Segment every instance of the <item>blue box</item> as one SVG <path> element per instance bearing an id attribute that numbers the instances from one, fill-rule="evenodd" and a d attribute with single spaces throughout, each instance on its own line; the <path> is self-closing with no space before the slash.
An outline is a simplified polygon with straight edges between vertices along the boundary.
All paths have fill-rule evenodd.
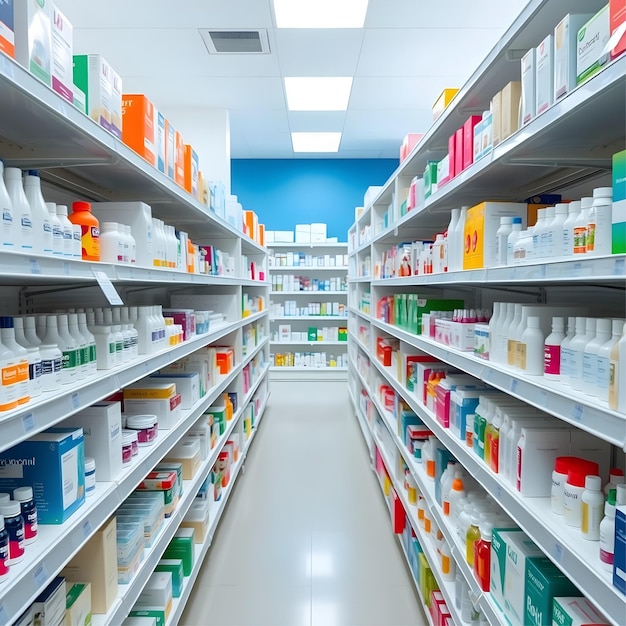
<path id="1" fill-rule="evenodd" d="M 615 525 L 614 563 L 613 568 L 613 584 L 622 594 L 626 595 L 626 506 L 622 505 L 616 508 Z"/>
<path id="2" fill-rule="evenodd" d="M 38 521 L 42 524 L 62 524 L 77 510 L 81 507 L 85 500 L 85 462 L 83 433 L 82 428 L 53 428 L 33 436 L 27 440 L 0 454 L 0 492 L 10 492 L 19 486 L 32 486 L 34 497 L 38 511 Z"/>
<path id="3" fill-rule="evenodd" d="M 156 138 L 157 168 L 161 173 L 167 174 L 166 169 L 166 147 L 167 141 L 165 119 L 164 115 L 159 110 L 157 113 Z"/>

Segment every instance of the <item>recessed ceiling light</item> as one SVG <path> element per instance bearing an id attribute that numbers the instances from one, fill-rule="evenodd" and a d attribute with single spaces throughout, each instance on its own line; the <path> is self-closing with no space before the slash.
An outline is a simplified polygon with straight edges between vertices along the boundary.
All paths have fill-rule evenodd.
<path id="1" fill-rule="evenodd" d="M 287 98 L 287 103 L 289 111 L 347 111 L 353 79 L 352 77 L 285 77 L 284 81 Z"/>
<path id="2" fill-rule="evenodd" d="M 292 142 L 294 152 L 338 152 L 342 134 L 341 132 L 291 132 Z"/>
<path id="3" fill-rule="evenodd" d="M 274 0 L 274 10 L 277 28 L 363 28 L 367 12 L 368 0 Z"/>

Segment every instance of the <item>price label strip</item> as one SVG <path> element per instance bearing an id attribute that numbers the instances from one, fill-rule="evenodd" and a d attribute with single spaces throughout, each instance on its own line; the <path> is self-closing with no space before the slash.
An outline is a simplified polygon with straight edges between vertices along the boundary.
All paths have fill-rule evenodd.
<path id="1" fill-rule="evenodd" d="M 22 417 L 22 422 L 24 433 L 27 434 L 35 430 L 36 426 L 35 417 L 34 419 L 33 413 L 28 413 Z"/>
<path id="2" fill-rule="evenodd" d="M 93 273 L 104 295 L 111 305 L 124 305 L 124 303 L 111 281 L 104 272 L 93 269 Z"/>

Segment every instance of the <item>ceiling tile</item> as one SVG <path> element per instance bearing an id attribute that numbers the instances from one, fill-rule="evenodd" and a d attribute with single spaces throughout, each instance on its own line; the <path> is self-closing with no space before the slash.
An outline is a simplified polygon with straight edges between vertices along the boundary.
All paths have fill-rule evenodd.
<path id="1" fill-rule="evenodd" d="M 328 131 L 342 131 L 343 129 L 346 117 L 346 111 L 341 112 L 288 112 L 290 131 L 301 132 Z"/>
<path id="2" fill-rule="evenodd" d="M 346 117 L 342 147 L 349 149 L 363 149 L 375 145 L 380 148 L 394 146 L 398 150 L 404 136 L 409 132 L 422 132 L 429 127 L 432 122 L 432 116 L 426 126 L 420 118 L 419 114 L 412 111 L 396 111 L 391 115 L 385 111 L 349 111 Z"/>

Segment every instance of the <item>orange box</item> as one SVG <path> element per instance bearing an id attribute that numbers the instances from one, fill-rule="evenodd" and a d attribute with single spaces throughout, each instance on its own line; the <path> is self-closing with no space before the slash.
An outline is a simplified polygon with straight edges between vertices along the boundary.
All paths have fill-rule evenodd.
<path id="1" fill-rule="evenodd" d="M 626 0 L 610 0 L 609 5 L 610 32 L 612 36 L 626 21 Z M 612 59 L 617 57 L 626 51 L 626 32 L 624 32 L 610 53 Z"/>
<path id="2" fill-rule="evenodd" d="M 196 198 L 198 193 L 199 167 L 198 155 L 190 144 L 184 144 L 184 188 Z"/>
<path id="3" fill-rule="evenodd" d="M 444 111 L 449 105 L 453 98 L 455 97 L 459 90 L 458 88 L 445 88 L 442 92 L 434 104 L 432 108 L 433 116 L 433 121 L 435 121 L 442 115 Z"/>
<path id="4" fill-rule="evenodd" d="M 247 233 L 250 238 L 254 240 L 258 239 L 257 238 L 258 226 L 258 217 L 254 211 L 248 211 L 244 211 L 244 221 L 247 228 Z"/>
<path id="5" fill-rule="evenodd" d="M 143 94 L 122 94 L 122 112 L 123 116 L 122 133 L 123 142 L 146 160 L 151 165 L 156 166 L 156 145 L 155 112 L 153 103 Z"/>
<path id="6" fill-rule="evenodd" d="M 265 225 L 263 224 L 259 224 L 258 230 L 259 238 L 258 242 L 261 246 L 265 246 Z"/>
<path id="7" fill-rule="evenodd" d="M 0 2 L 0 52 L 1 52 L 13 58 L 15 57 L 15 42 L 13 6 L 14 2 Z"/>
<path id="8" fill-rule="evenodd" d="M 174 179 L 176 183 L 182 187 L 184 187 L 185 181 L 185 173 L 184 169 L 185 161 L 185 153 L 183 137 L 178 131 L 175 131 L 174 142 L 174 148 L 175 152 L 174 157 Z"/>

